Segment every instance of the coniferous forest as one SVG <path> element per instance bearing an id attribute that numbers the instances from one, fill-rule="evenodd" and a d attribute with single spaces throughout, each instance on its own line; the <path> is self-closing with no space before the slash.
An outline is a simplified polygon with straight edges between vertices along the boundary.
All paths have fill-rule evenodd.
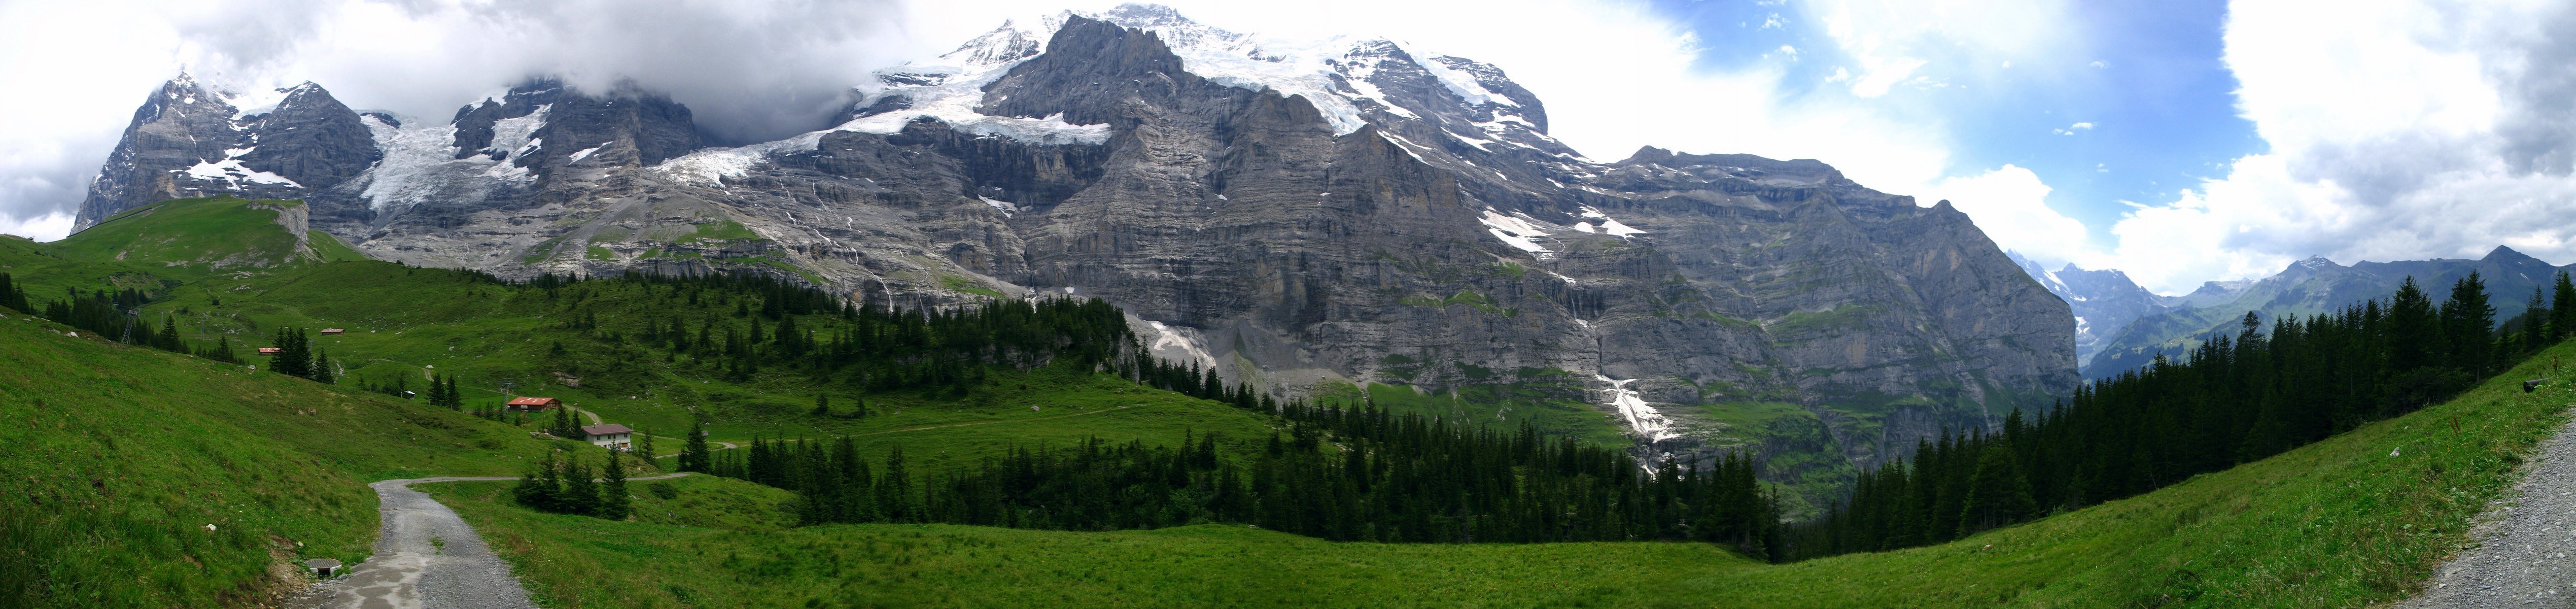
<path id="1" fill-rule="evenodd" d="M 1995 432 L 1970 431 L 1920 443 L 1909 459 L 1862 474 L 1847 500 L 1822 518 L 1786 532 L 1790 556 L 1804 558 L 1935 544 L 1996 527 L 2133 495 L 2269 456 L 2448 398 L 2576 332 L 2576 284 L 2564 272 L 2557 277 L 2551 307 L 2535 292 L 2530 312 L 2499 326 L 2482 280 L 2474 273 L 2456 282 L 2439 304 L 2410 277 L 2392 295 L 2326 314 L 2273 320 L 2268 326 L 2249 312 L 2235 336 L 2211 335 L 2180 362 L 2159 357 L 2149 366 L 2088 384 L 2052 412 L 2029 416 L 2014 411 Z"/>
<path id="2" fill-rule="evenodd" d="M 1752 459 L 1728 455 L 1715 463 L 1657 463 L 1651 473 L 1625 452 L 1564 439 L 1548 442 L 1527 426 L 1512 434 L 1415 415 L 1394 415 L 1366 404 L 1348 407 L 1291 402 L 1273 413 L 1289 430 L 1271 437 L 1262 452 L 1243 460 L 1219 454 L 1217 438 L 1202 437 L 1179 448 L 1089 441 L 1073 447 L 1017 449 L 965 472 L 921 477 L 909 472 L 899 446 L 877 467 L 848 441 L 756 441 L 745 450 L 716 454 L 710 472 L 799 492 L 799 514 L 805 523 L 929 522 L 1073 530 L 1137 529 L 1210 522 L 1240 523 L 1332 540 L 1437 543 L 1650 540 L 1698 540 L 1728 544 L 1756 557 L 1771 557 L 1779 544 L 1775 498 L 1757 483 Z"/>

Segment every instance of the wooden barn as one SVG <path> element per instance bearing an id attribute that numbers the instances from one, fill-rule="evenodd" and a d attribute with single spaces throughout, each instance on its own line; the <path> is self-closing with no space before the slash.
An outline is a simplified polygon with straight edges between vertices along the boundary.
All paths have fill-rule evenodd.
<path id="1" fill-rule="evenodd" d="M 506 411 L 511 412 L 542 412 L 562 406 L 561 402 L 558 398 L 544 397 L 520 397 L 511 399 L 507 404 Z"/>

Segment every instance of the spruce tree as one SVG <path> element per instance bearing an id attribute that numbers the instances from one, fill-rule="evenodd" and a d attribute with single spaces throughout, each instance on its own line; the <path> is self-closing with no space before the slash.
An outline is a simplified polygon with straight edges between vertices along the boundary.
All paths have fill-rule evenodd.
<path id="1" fill-rule="evenodd" d="M 613 520 L 624 520 L 631 514 L 631 500 L 627 488 L 627 477 L 619 453 L 615 451 L 610 451 L 602 473 L 605 481 L 601 484 L 597 517 Z"/>
<path id="2" fill-rule="evenodd" d="M 2482 377 L 2489 372 L 2492 346 L 2490 339 L 2494 326 L 2495 309 L 2490 302 L 2479 273 L 2474 271 L 2457 281 L 2442 308 L 2441 315 L 2451 366 Z"/>
<path id="3" fill-rule="evenodd" d="M 563 483 L 561 512 L 580 515 L 597 515 L 602 504 L 598 485 L 593 479 L 593 471 L 575 455 L 565 465 L 565 471 L 562 475 Z"/>
<path id="4" fill-rule="evenodd" d="M 686 438 L 683 452 L 679 456 L 679 471 L 688 472 L 708 472 L 711 464 L 711 453 L 706 440 L 702 422 L 693 421 L 693 425 Z"/>
<path id="5" fill-rule="evenodd" d="M 308 378 L 322 384 L 336 384 L 336 378 L 331 369 L 326 350 L 317 350 L 312 363 L 311 373 Z"/>
<path id="6" fill-rule="evenodd" d="M 2037 511 L 2028 480 L 2022 473 L 2009 443 L 1995 442 L 1985 445 L 1980 452 L 1969 486 L 1961 520 L 1960 536 L 2024 520 Z"/>
<path id="7" fill-rule="evenodd" d="M 2553 289 L 2553 305 L 2550 311 L 2549 320 L 2548 343 L 2554 344 L 2572 335 L 2576 335 L 2576 280 L 2572 280 L 2568 272 L 2562 271 L 2557 274 Z"/>
<path id="8" fill-rule="evenodd" d="M 2544 289 L 2540 286 L 2536 286 L 2526 305 L 2526 311 L 2522 317 L 2523 321 L 2521 331 L 2523 342 L 2520 349 L 2525 353 L 2535 353 L 2547 345 L 2546 337 L 2547 305 L 2544 296 Z"/>
<path id="9" fill-rule="evenodd" d="M 918 522 L 917 505 L 912 499 L 911 484 L 901 446 L 896 445 L 891 447 L 884 475 L 879 478 L 876 496 L 880 511 L 889 522 Z"/>
<path id="10" fill-rule="evenodd" d="M 290 376 L 310 378 L 311 372 L 311 361 L 301 329 L 283 327 L 278 329 L 273 341 L 278 352 L 272 356 L 269 369 L 273 372 Z"/>
<path id="11" fill-rule="evenodd" d="M 550 456 L 548 460 L 538 465 L 536 469 L 526 472 L 511 492 L 514 501 L 524 507 L 542 510 L 550 510 L 552 493 L 548 486 L 554 466 Z"/>
<path id="12" fill-rule="evenodd" d="M 817 398 L 816 405 L 811 414 L 818 417 L 830 416 L 831 412 L 829 405 L 829 395 L 822 395 Z"/>

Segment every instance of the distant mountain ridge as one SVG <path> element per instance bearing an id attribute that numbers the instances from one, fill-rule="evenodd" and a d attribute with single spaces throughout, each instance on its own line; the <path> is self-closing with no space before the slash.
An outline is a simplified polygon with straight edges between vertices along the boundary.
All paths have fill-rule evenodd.
<path id="1" fill-rule="evenodd" d="M 2284 315 L 2315 315 L 2389 296 L 2409 276 L 2427 291 L 2438 295 L 2472 272 L 2478 273 L 2488 290 L 2500 323 L 2523 313 L 2532 290 L 2548 286 L 2560 272 L 2576 272 L 2576 264 L 2555 266 L 2500 245 L 2478 260 L 2446 259 L 2358 263 L 2347 267 L 2320 256 L 2295 262 L 2274 275 L 2259 279 L 2209 282 L 2183 297 L 2153 295 L 2115 271 L 2084 271 L 2069 264 L 2064 270 L 2049 272 L 2026 259 L 2017 258 L 2024 270 L 2072 306 L 2078 318 L 2092 323 L 2079 323 L 2079 360 L 2086 378 L 2102 378 L 2145 365 L 2158 355 L 2177 358 L 2214 332 L 2232 333 L 2246 311 L 2256 312 L 2268 321 Z M 2079 273 L 2094 280 L 2068 281 Z"/>

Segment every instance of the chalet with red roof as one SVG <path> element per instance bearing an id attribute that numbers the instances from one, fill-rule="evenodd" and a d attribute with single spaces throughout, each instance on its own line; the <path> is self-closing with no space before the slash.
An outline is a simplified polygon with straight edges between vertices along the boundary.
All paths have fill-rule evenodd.
<path id="1" fill-rule="evenodd" d="M 520 397 L 511 399 L 507 404 L 506 411 L 513 412 L 541 412 L 562 406 L 560 399 L 548 397 Z"/>

